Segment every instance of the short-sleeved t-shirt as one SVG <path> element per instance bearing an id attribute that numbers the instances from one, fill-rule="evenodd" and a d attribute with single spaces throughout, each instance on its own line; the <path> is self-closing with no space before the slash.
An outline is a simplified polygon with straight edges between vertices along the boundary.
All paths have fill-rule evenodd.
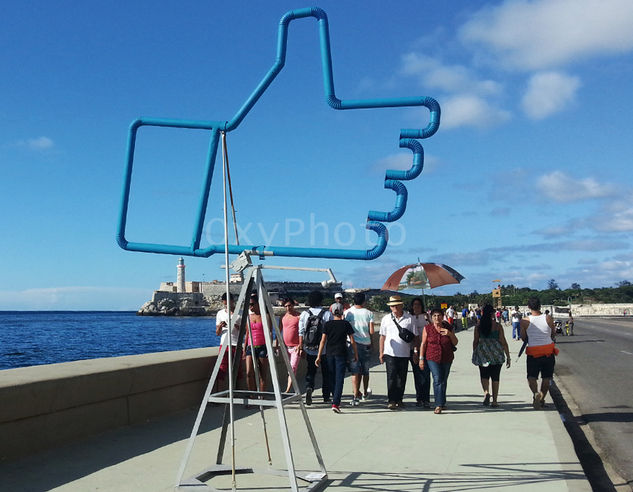
<path id="1" fill-rule="evenodd" d="M 353 306 L 345 313 L 345 320 L 351 324 L 354 330 L 354 339 L 356 343 L 367 345 L 371 345 L 370 328 L 370 323 L 373 322 L 373 313 L 369 310 L 365 308 L 358 308 Z"/>
<path id="2" fill-rule="evenodd" d="M 408 358 L 410 355 L 411 343 L 404 342 L 399 335 L 399 330 L 391 318 L 391 314 L 387 314 L 382 318 L 380 329 L 380 335 L 385 337 L 384 346 L 384 354 L 394 357 L 401 357 Z M 401 318 L 397 319 L 398 324 L 403 328 L 413 332 L 415 329 L 412 325 L 412 320 L 410 315 L 405 312 Z"/>
<path id="3" fill-rule="evenodd" d="M 416 315 L 411 313 L 411 324 L 412 330 L 416 336 L 421 337 L 424 326 L 428 323 L 425 314 Z"/>
<path id="4" fill-rule="evenodd" d="M 232 313 L 231 320 L 233 324 L 233 328 L 231 332 L 231 345 L 236 346 L 238 342 L 239 334 L 239 328 L 241 319 L 240 315 Z M 222 309 L 216 313 L 216 324 L 220 324 L 222 322 L 228 323 L 228 314 L 226 309 Z M 222 330 L 220 345 L 225 345 L 227 341 L 228 328 L 225 326 Z M 237 328 L 235 326 L 236 324 Z"/>
<path id="5" fill-rule="evenodd" d="M 283 337 L 284 341 L 287 347 L 293 347 L 299 345 L 299 321 L 300 315 L 292 315 L 287 313 L 282 317 Z"/>
<path id="6" fill-rule="evenodd" d="M 354 330 L 351 324 L 345 320 L 332 320 L 325 323 L 323 331 L 327 337 L 326 342 L 327 356 L 346 355 L 347 353 L 347 337 L 354 334 Z"/>

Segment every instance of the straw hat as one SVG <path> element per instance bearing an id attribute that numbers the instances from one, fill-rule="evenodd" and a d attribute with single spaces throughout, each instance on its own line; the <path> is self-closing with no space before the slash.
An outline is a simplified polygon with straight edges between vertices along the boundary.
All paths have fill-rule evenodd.
<path id="1" fill-rule="evenodd" d="M 395 296 L 390 296 L 389 301 L 387 304 L 389 306 L 403 305 L 404 304 L 400 296 L 398 295 L 393 295 Z"/>

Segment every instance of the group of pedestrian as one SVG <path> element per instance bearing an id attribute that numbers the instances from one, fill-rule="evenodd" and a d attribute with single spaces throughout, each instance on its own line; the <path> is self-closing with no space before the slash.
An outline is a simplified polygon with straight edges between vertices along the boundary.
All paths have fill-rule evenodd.
<path id="1" fill-rule="evenodd" d="M 321 370 L 323 402 L 332 404 L 333 412 L 340 413 L 344 379 L 348 371 L 352 373 L 352 405 L 356 406 L 370 397 L 369 366 L 374 328 L 373 313 L 365 307 L 365 294 L 355 293 L 352 306 L 344 304 L 342 293 L 336 294 L 334 303 L 328 308 L 322 307 L 323 293 L 315 290 L 308 295 L 308 309 L 299 313 L 292 298 L 284 300 L 285 313 L 280 320 L 280 328 L 292 370 L 296 374 L 300 359 L 305 356 L 307 367 L 305 381 L 305 403 L 312 405 L 317 370 Z M 414 297 L 407 311 L 400 296 L 394 294 L 387 303 L 391 312 L 381 319 L 379 336 L 379 361 L 386 366 L 387 388 L 387 409 L 396 411 L 405 407 L 403 400 L 409 364 L 413 374 L 417 406 L 431 409 L 430 388 L 433 377 L 434 413 L 441 414 L 446 408 L 447 384 L 458 341 L 454 328 L 455 310 L 451 307 L 446 313 L 438 308 L 425 312 L 423 299 Z M 496 310 L 489 304 L 475 310 L 478 320 L 474 329 L 472 363 L 478 366 L 484 406 L 498 407 L 501 366 L 510 367 L 510 354 L 502 323 L 507 320 L 512 322 L 513 339 L 521 339 L 527 342 L 527 378 L 533 397 L 533 408 L 542 408 L 553 373 L 556 349 L 552 340 L 555 334 L 552 318 L 547 314 L 541 314 L 539 299 L 533 298 L 527 303 L 531 315 L 523 316 L 516 307 L 511 313 Z M 269 367 L 262 317 L 257 295 L 252 295 L 249 304 L 249 320 L 245 346 L 247 386 L 249 390 L 266 390 Z M 229 342 L 227 308 L 218 312 L 216 319 L 216 334 L 222 335 L 221 346 Z M 233 329 L 230 337 L 233 353 L 238 342 L 240 315 L 232 315 Z M 226 374 L 228 365 L 226 353 L 220 367 L 220 381 Z M 292 392 L 292 378 L 289 374 L 286 392 Z M 460 312 L 462 319 L 471 316 L 471 309 Z M 542 379 L 540 388 L 536 385 L 539 375 Z M 273 326 L 269 317 L 267 326 Z M 227 304 L 225 294 L 222 303 Z M 229 304 L 233 310 L 233 298 Z M 256 385 L 256 373 L 260 376 Z"/>

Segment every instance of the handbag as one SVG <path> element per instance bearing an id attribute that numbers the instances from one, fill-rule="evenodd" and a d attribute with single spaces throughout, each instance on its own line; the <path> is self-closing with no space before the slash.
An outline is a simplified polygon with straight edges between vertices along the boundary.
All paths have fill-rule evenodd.
<path id="1" fill-rule="evenodd" d="M 505 363 L 505 355 L 501 344 L 497 339 L 484 338 L 480 338 L 477 346 L 472 355 L 472 363 L 478 366 L 497 365 Z"/>
<path id="2" fill-rule="evenodd" d="M 392 312 L 391 317 L 399 332 L 399 336 L 403 341 L 407 343 L 411 343 L 415 337 L 414 333 L 407 329 L 401 327 L 398 323 L 395 317 Z"/>

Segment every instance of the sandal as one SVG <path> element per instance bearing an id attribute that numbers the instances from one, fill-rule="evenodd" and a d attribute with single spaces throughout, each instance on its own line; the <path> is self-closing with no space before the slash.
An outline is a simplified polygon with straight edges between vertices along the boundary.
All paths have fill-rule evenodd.
<path id="1" fill-rule="evenodd" d="M 437 414 L 441 414 L 442 412 L 442 408 L 438 406 L 438 407 L 435 408 L 434 413 Z"/>

